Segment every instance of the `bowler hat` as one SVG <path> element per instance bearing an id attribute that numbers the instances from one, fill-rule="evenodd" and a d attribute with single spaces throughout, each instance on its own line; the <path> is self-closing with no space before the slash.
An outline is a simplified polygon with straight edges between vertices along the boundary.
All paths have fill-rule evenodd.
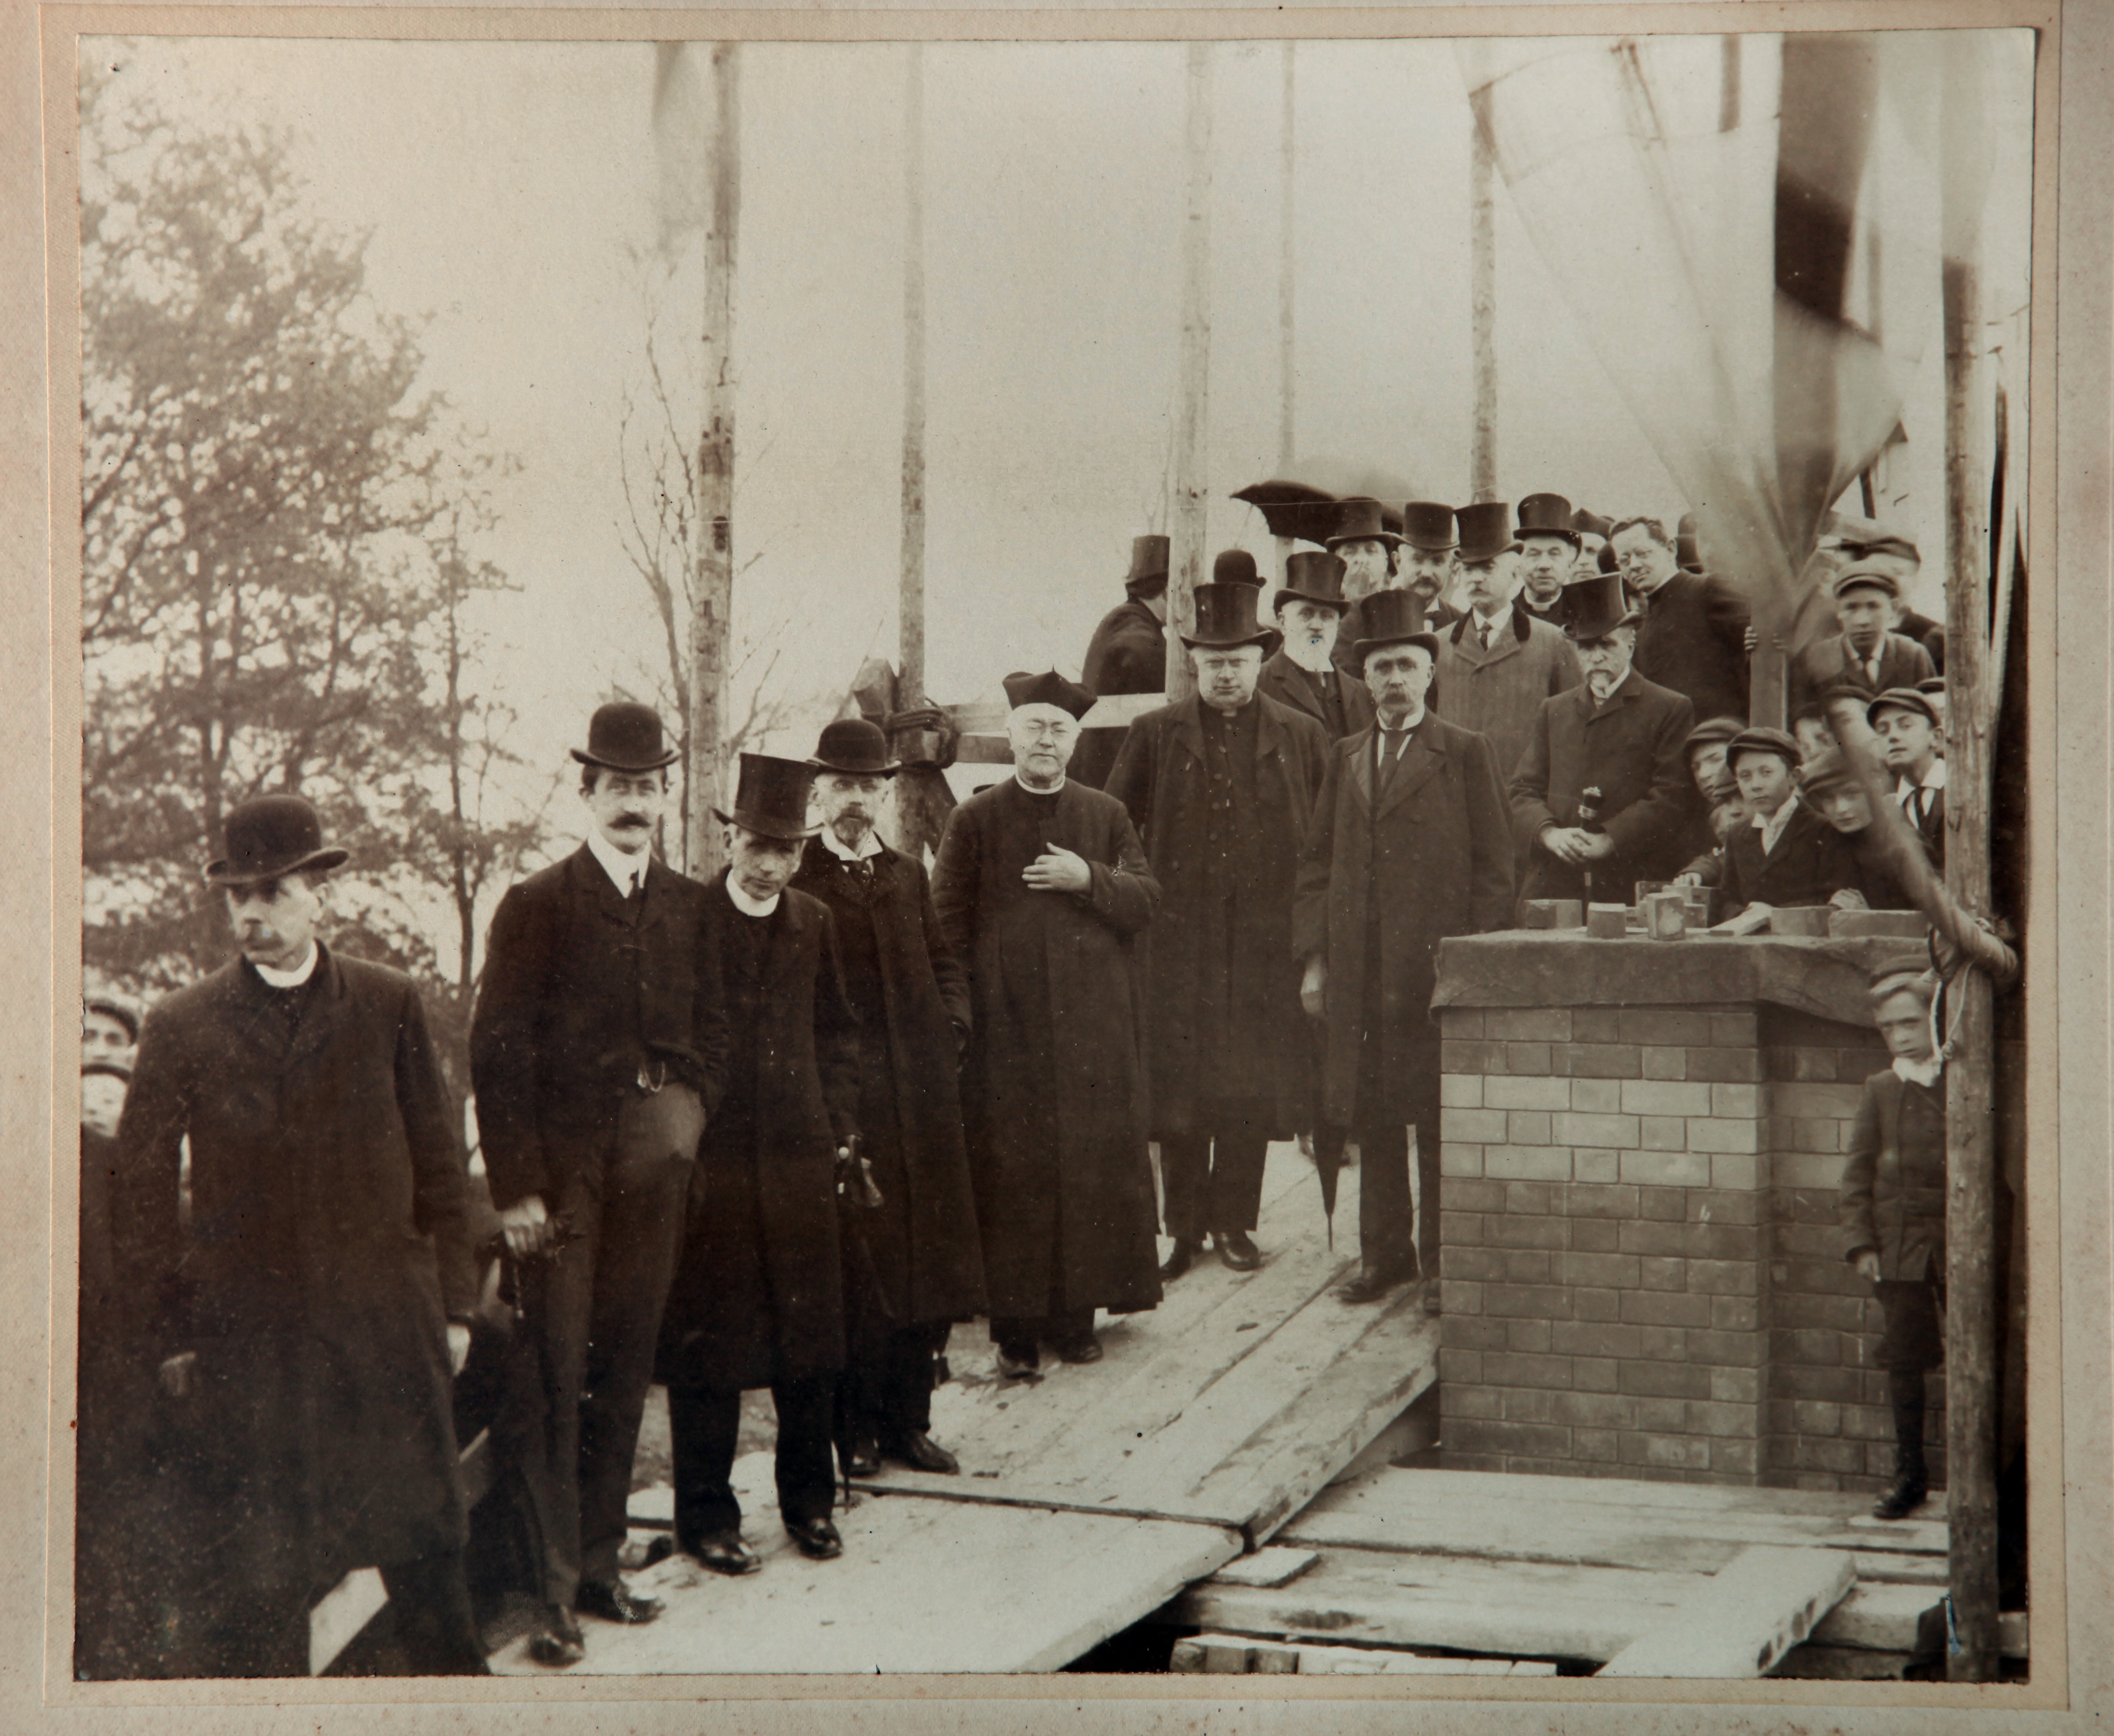
<path id="1" fill-rule="evenodd" d="M 1086 688 L 1050 670 L 1037 674 L 1016 671 L 1004 678 L 1003 685 L 1009 706 L 1015 708 L 1036 703 L 1052 705 L 1069 713 L 1076 719 L 1082 718 L 1095 703 L 1096 696 Z"/>
<path id="2" fill-rule="evenodd" d="M 631 774 L 663 768 L 679 758 L 679 751 L 666 745 L 661 722 L 654 709 L 637 702 L 617 701 L 599 706 L 591 718 L 587 748 L 570 750 L 579 762 Z"/>
<path id="3" fill-rule="evenodd" d="M 1639 617 L 1618 573 L 1602 573 L 1570 581 L 1563 587 L 1559 602 L 1565 633 L 1574 641 L 1583 642 L 1602 638 L 1620 626 L 1635 622 Z"/>
<path id="4" fill-rule="evenodd" d="M 1770 726 L 1754 725 L 1742 729 L 1728 742 L 1725 762 L 1728 769 L 1735 767 L 1741 753 L 1759 752 L 1776 755 L 1785 761 L 1788 768 L 1796 769 L 1802 760 L 1796 740 L 1787 732 Z"/>
<path id="5" fill-rule="evenodd" d="M 1274 628 L 1257 624 L 1256 614 L 1260 587 L 1251 583 L 1214 582 L 1195 587 L 1196 625 L 1194 632 L 1180 634 L 1183 644 L 1192 648 L 1227 649 L 1248 645 L 1263 646 L 1279 637 Z"/>
<path id="6" fill-rule="evenodd" d="M 1412 547 L 1427 552 L 1445 552 L 1456 547 L 1456 517 L 1453 508 L 1436 502 L 1411 502 L 1403 509 L 1404 538 Z"/>
<path id="7" fill-rule="evenodd" d="M 1355 496 L 1341 502 L 1334 531 L 1325 541 L 1331 550 L 1339 544 L 1353 541 L 1375 540 L 1393 547 L 1400 546 L 1405 538 L 1385 526 L 1383 504 L 1370 497 Z"/>
<path id="8" fill-rule="evenodd" d="M 1521 539 L 1535 534 L 1562 537 L 1576 547 L 1580 543 L 1580 531 L 1585 528 L 1576 521 L 1585 514 L 1574 514 L 1569 501 L 1559 495 L 1547 492 L 1529 495 L 1517 504 L 1517 534 Z"/>
<path id="9" fill-rule="evenodd" d="M 341 866 L 348 857 L 345 849 L 323 847 L 319 820 L 313 806 L 296 795 L 277 795 L 257 797 L 238 805 L 227 814 L 224 826 L 225 857 L 209 864 L 204 874 L 208 883 L 217 886 L 237 886 L 257 884 L 305 871 L 326 871 Z"/>
<path id="10" fill-rule="evenodd" d="M 1300 600 L 1333 608 L 1339 615 L 1350 605 L 1340 590 L 1346 568 L 1340 557 L 1323 550 L 1302 550 L 1292 554 L 1287 560 L 1286 584 L 1274 593 L 1272 613 L 1280 612 L 1288 601 Z"/>
<path id="11" fill-rule="evenodd" d="M 1374 593 L 1366 600 L 1363 607 L 1366 633 L 1352 645 L 1353 652 L 1361 672 L 1371 651 L 1401 642 L 1424 645 L 1434 661 L 1439 655 L 1438 635 L 1425 629 L 1424 605 L 1414 592 L 1389 590 Z"/>
<path id="12" fill-rule="evenodd" d="M 1868 560 L 1853 561 L 1834 578 L 1831 586 L 1832 595 L 1839 600 L 1847 590 L 1860 587 L 1868 587 L 1884 591 L 1889 596 L 1899 598 L 1900 585 L 1896 575 L 1887 567 Z"/>
<path id="13" fill-rule="evenodd" d="M 1898 709 L 1912 711 L 1926 718 L 1935 726 L 1942 721 L 1930 697 L 1919 688 L 1897 688 L 1885 690 L 1869 701 L 1865 708 L 1868 724 L 1883 709 Z"/>
<path id="14" fill-rule="evenodd" d="M 1164 534 L 1149 534 L 1133 537 L 1130 569 L 1124 581 L 1127 590 L 1147 592 L 1165 586 L 1169 571 L 1170 538 Z"/>
<path id="15" fill-rule="evenodd" d="M 901 769 L 900 762 L 889 759 L 886 736 L 879 726 L 862 717 L 833 721 L 823 729 L 811 763 L 816 770 L 850 775 L 892 776 Z"/>
<path id="16" fill-rule="evenodd" d="M 1236 548 L 1221 551 L 1215 556 L 1211 583 L 1238 583 L 1260 587 L 1261 581 L 1253 555 L 1247 550 Z"/>
<path id="17" fill-rule="evenodd" d="M 1696 515 L 1691 512 L 1682 514 L 1677 523 L 1676 541 L 1677 562 L 1679 569 L 1692 571 L 1700 569 Z"/>
<path id="18" fill-rule="evenodd" d="M 1483 563 L 1518 546 L 1511 532 L 1511 505 L 1504 501 L 1480 502 L 1457 509 L 1455 515 L 1459 533 L 1459 557 L 1463 563 Z"/>
<path id="19" fill-rule="evenodd" d="M 1739 720 L 1727 715 L 1706 720 L 1695 726 L 1685 739 L 1684 754 L 1692 755 L 1698 748 L 1730 742 L 1748 727 Z"/>
<path id="20" fill-rule="evenodd" d="M 821 828 L 808 824 L 808 813 L 815 767 L 808 762 L 744 752 L 740 756 L 737 788 L 731 810 L 712 809 L 717 819 L 759 835 L 780 839 L 799 839 L 814 835 Z"/>

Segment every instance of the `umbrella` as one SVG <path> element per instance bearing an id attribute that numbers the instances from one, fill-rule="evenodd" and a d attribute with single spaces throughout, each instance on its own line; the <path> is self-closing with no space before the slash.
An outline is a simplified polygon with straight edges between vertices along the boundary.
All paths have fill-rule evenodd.
<path id="1" fill-rule="evenodd" d="M 1363 496 L 1384 503 L 1383 519 L 1387 528 L 1399 532 L 1402 526 L 1401 508 L 1407 500 L 1423 498 L 1415 485 L 1397 474 L 1345 461 L 1319 459 L 1294 463 L 1278 477 L 1246 487 L 1231 497 L 1260 508 L 1273 535 L 1320 543 L 1334 531 L 1337 504 L 1348 497 Z"/>
<path id="2" fill-rule="evenodd" d="M 1329 1249 L 1333 1250 L 1333 1215 L 1337 1195 L 1338 1176 L 1343 1167 L 1345 1137 L 1343 1130 L 1336 1130 L 1332 1133 L 1325 1130 L 1319 1135 L 1304 1132 L 1298 1136 L 1302 1150 L 1314 1163 L 1320 1187 Z"/>

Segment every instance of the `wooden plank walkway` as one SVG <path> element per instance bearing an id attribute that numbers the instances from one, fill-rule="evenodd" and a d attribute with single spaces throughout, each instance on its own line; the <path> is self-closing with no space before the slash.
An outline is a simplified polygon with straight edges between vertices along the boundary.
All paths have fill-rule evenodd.
<path id="1" fill-rule="evenodd" d="M 1235 1274 L 1210 1257 L 1172 1285 L 1159 1309 L 1102 1322 L 1103 1361 L 1081 1367 L 1046 1361 L 1041 1381 L 999 1382 L 986 1335 L 958 1332 L 949 1352 L 956 1377 L 935 1396 L 933 1434 L 962 1460 L 963 1475 L 936 1478 L 893 1469 L 858 1485 L 858 1505 L 838 1516 L 847 1551 L 839 1561 L 810 1564 L 792 1550 L 777 1519 L 767 1457 L 753 1455 L 736 1467 L 747 1539 L 765 1559 L 762 1573 L 730 1581 L 676 1557 L 634 1578 L 668 1603 L 658 1622 L 631 1629 L 585 1620 L 589 1655 L 575 1674 L 1034 1671 L 1055 1670 L 1164 1606 L 1186 1586 L 1260 1545 L 1343 1469 L 1435 1378 L 1438 1328 L 1412 1287 L 1376 1307 L 1347 1308 L 1329 1292 L 1356 1263 L 1356 1175 L 1345 1176 L 1333 1249 L 1327 1245 L 1313 1167 L 1288 1144 L 1271 1149 L 1256 1240 L 1265 1258 L 1257 1272 Z M 634 1496 L 634 1523 L 666 1525 L 670 1497 L 664 1488 Z M 501 1672 L 536 1672 L 519 1642 L 492 1660 Z"/>

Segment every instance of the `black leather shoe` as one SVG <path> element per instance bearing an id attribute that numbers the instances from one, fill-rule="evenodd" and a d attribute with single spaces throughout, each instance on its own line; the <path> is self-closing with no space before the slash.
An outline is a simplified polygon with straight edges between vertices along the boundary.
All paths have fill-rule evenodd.
<path id="1" fill-rule="evenodd" d="M 1086 1364 L 1100 1361 L 1104 1354 L 1103 1349 L 1096 1336 L 1090 1332 L 1080 1339 L 1065 1341 L 1055 1346 L 1058 1355 L 1064 1362 L 1073 1364 Z"/>
<path id="2" fill-rule="evenodd" d="M 960 1464 L 955 1455 L 937 1445 L 924 1432 L 910 1432 L 897 1437 L 882 1449 L 882 1456 L 920 1471 L 940 1474 L 958 1474 Z"/>
<path id="3" fill-rule="evenodd" d="M 840 1446 L 839 1451 L 843 1475 L 846 1478 L 867 1478 L 876 1474 L 881 1468 L 881 1458 L 877 1447 L 871 1437 L 863 1437 Z"/>
<path id="4" fill-rule="evenodd" d="M 1898 1473 L 1895 1481 L 1870 1510 L 1874 1517 L 1884 1520 L 1897 1520 L 1905 1519 L 1923 1504 L 1928 1495 L 1927 1473 L 1920 1471 Z"/>
<path id="5" fill-rule="evenodd" d="M 1375 1302 L 1407 1280 L 1409 1274 L 1404 1269 L 1392 1268 L 1364 1267 L 1356 1276 L 1338 1288 L 1334 1294 L 1340 1302 L 1355 1305 Z"/>
<path id="6" fill-rule="evenodd" d="M 738 1532 L 725 1532 L 684 1542 L 681 1547 L 702 1565 L 713 1572 L 730 1576 L 744 1575 L 758 1571 L 762 1565 L 758 1556 L 744 1545 Z"/>
<path id="7" fill-rule="evenodd" d="M 842 1538 L 832 1522 L 826 1519 L 787 1522 L 786 1531 L 803 1555 L 812 1560 L 826 1560 L 838 1558 L 843 1552 Z"/>
<path id="8" fill-rule="evenodd" d="M 555 1668 L 570 1667 L 584 1659 L 584 1638 L 571 1610 L 553 1605 L 546 1610 L 542 1626 L 529 1640 L 528 1652 L 533 1661 Z"/>
<path id="9" fill-rule="evenodd" d="M 1171 1282 L 1187 1272 L 1201 1251 L 1201 1243 L 1178 1237 L 1168 1258 L 1160 1267 L 1160 1274 L 1164 1282 Z"/>
<path id="10" fill-rule="evenodd" d="M 575 1606 L 579 1610 L 606 1620 L 625 1624 L 641 1624 L 654 1621 L 662 1612 L 664 1606 L 660 1599 L 633 1591 L 620 1580 L 582 1582 L 576 1594 Z"/>
<path id="11" fill-rule="evenodd" d="M 638 1570 L 643 1570 L 669 1559 L 676 1552 L 676 1542 L 672 1534 L 664 1532 L 657 1533 L 647 1542 L 638 1560 Z"/>
<path id="12" fill-rule="evenodd" d="M 1260 1250 L 1247 1231 L 1215 1231 L 1214 1239 L 1221 1262 L 1229 1268 L 1237 1272 L 1247 1272 L 1256 1270 L 1262 1262 Z"/>
<path id="13" fill-rule="evenodd" d="M 1037 1346 L 1029 1343 L 1023 1345 L 1000 1344 L 997 1348 L 996 1370 L 1000 1377 L 1005 1379 L 1041 1379 Z"/>

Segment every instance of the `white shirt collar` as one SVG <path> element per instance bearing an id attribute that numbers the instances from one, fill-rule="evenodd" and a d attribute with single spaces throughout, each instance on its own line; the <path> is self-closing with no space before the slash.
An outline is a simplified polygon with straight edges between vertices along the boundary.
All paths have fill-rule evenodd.
<path id="1" fill-rule="evenodd" d="M 738 910 L 752 917 L 767 917 L 776 909 L 783 896 L 782 893 L 776 893 L 767 901 L 757 902 L 738 885 L 730 873 L 723 882 L 726 893 Z"/>
<path id="2" fill-rule="evenodd" d="M 825 826 L 818 834 L 823 847 L 842 861 L 856 861 L 876 857 L 881 853 L 882 846 L 876 830 L 871 828 L 863 835 L 860 845 L 856 851 L 847 848 L 828 826 Z"/>
<path id="3" fill-rule="evenodd" d="M 1905 774 L 1897 781 L 1897 793 L 1905 802 L 1918 788 L 1933 790 L 1942 790 L 1947 787 L 1947 761 L 1942 754 L 1935 759 L 1929 772 L 1919 783 Z"/>
<path id="4" fill-rule="evenodd" d="M 1756 814 L 1752 820 L 1755 829 L 1761 833 L 1764 854 L 1772 853 L 1796 809 L 1798 798 L 1794 792 L 1771 815 Z"/>
<path id="5" fill-rule="evenodd" d="M 309 981 L 319 963 L 320 952 L 317 944 L 312 939 L 306 955 L 301 964 L 291 971 L 275 969 L 249 960 L 252 967 L 266 984 L 272 987 L 284 989 L 299 987 Z"/>
<path id="6" fill-rule="evenodd" d="M 587 846 L 620 895 L 629 897 L 635 884 L 642 889 L 651 857 L 651 848 L 634 855 L 620 851 L 607 842 L 598 829 L 590 831 L 586 838 Z"/>
<path id="7" fill-rule="evenodd" d="M 1929 1088 L 1935 1085 L 1942 1071 L 1942 1062 L 1935 1057 L 1920 1063 L 1897 1057 L 1892 1062 L 1892 1070 L 1904 1081 L 1917 1084 Z"/>
<path id="8" fill-rule="evenodd" d="M 1498 613 L 1488 619 L 1493 649 L 1497 641 L 1511 628 L 1515 605 L 1509 600 Z M 1480 646 L 1485 622 L 1483 617 L 1471 610 L 1470 614 L 1470 630 Z"/>
<path id="9" fill-rule="evenodd" d="M 1062 775 L 1057 783 L 1050 789 L 1040 790 L 1031 788 L 1020 780 L 1016 771 L 1014 780 L 1024 793 L 1032 796 L 1051 796 L 1061 792 L 1068 780 L 1067 777 Z"/>

